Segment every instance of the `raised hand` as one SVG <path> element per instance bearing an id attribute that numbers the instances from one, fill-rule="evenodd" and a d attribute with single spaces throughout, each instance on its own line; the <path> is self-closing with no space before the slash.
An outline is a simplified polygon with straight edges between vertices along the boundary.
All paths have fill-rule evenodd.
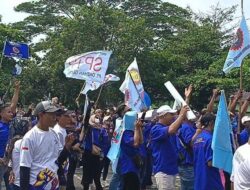
<path id="1" fill-rule="evenodd" d="M 188 98 L 191 96 L 193 89 L 193 85 L 191 84 L 187 87 L 189 88 L 185 88 L 185 97 Z"/>
<path id="2" fill-rule="evenodd" d="M 75 141 L 75 137 L 73 133 L 71 133 L 67 135 L 65 139 L 65 147 L 68 151 L 72 146 L 73 142 Z"/>

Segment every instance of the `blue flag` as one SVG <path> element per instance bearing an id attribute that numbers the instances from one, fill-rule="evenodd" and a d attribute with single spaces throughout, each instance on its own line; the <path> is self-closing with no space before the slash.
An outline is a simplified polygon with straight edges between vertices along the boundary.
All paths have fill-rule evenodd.
<path id="1" fill-rule="evenodd" d="M 4 56 L 9 57 L 15 57 L 23 59 L 28 59 L 29 57 L 29 46 L 26 44 L 22 43 L 18 43 L 6 41 L 4 46 L 4 50 L 3 52 Z"/>
<path id="2" fill-rule="evenodd" d="M 107 155 L 107 156 L 110 160 L 112 164 L 112 169 L 114 173 L 118 172 L 116 170 L 120 154 L 120 146 L 123 133 L 125 129 L 124 130 L 123 120 L 118 118 L 117 120 L 116 118 L 116 124 L 115 128 L 111 142 L 111 146 Z"/>
<path id="3" fill-rule="evenodd" d="M 228 73 L 232 68 L 239 67 L 241 66 L 242 61 L 246 55 L 247 56 L 250 52 L 250 46 L 249 33 L 246 22 L 246 21 L 243 15 L 239 29 L 237 30 L 235 40 L 229 51 L 227 58 L 224 65 L 223 70 L 224 73 Z"/>
<path id="4" fill-rule="evenodd" d="M 212 144 L 213 154 L 212 165 L 217 168 L 222 169 L 230 174 L 232 170 L 232 161 L 233 157 L 231 141 L 230 137 L 232 129 L 231 126 L 228 112 L 226 100 L 225 95 L 223 90 L 221 94 L 216 117 L 213 135 Z"/>

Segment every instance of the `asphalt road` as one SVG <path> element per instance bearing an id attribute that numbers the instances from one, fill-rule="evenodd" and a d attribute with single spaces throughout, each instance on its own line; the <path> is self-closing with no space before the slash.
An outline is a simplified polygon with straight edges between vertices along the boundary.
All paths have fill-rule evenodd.
<path id="1" fill-rule="evenodd" d="M 74 179 L 76 190 L 83 190 L 83 186 L 81 185 L 82 169 L 83 168 L 77 168 L 74 178 Z M 155 179 L 152 175 L 153 184 L 154 183 L 151 187 L 147 187 L 147 190 L 157 190 L 156 183 L 155 184 Z M 109 173 L 107 179 L 107 184 L 109 184 L 112 176 L 112 172 L 110 168 Z M 176 186 L 176 190 L 179 190 L 180 189 L 180 185 L 178 175 L 177 177 Z M 90 189 L 92 190 L 95 190 L 95 187 L 93 183 Z M 109 188 L 109 186 L 107 186 L 103 188 L 105 189 L 103 190 L 108 190 Z M 6 190 L 6 189 L 2 183 L 2 190 Z"/>

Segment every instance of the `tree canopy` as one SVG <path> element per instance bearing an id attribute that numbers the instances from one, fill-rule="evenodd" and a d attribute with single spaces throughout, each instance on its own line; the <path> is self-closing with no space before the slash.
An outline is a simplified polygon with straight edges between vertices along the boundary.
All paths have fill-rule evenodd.
<path id="1" fill-rule="evenodd" d="M 197 14 L 188 8 L 184 9 L 172 4 L 158 0 L 129 0 L 125 1 L 111 0 L 98 0 L 94 1 L 72 0 L 55 1 L 49 0 L 40 0 L 22 3 L 15 8 L 16 11 L 29 13 L 29 16 L 22 21 L 8 25 L 0 24 L 0 38 L 3 43 L 6 36 L 13 41 L 25 41 L 30 43 L 31 54 L 32 58 L 28 61 L 22 61 L 24 71 L 20 77 L 22 82 L 22 95 L 21 100 L 23 104 L 40 101 L 46 95 L 58 96 L 64 104 L 73 106 L 74 101 L 78 94 L 84 81 L 66 78 L 63 73 L 65 61 L 68 57 L 85 52 L 99 50 L 113 50 L 107 73 L 113 73 L 120 77 L 121 81 L 110 84 L 105 87 L 99 102 L 101 106 L 116 105 L 123 100 L 123 94 L 119 91 L 119 87 L 125 75 L 126 68 L 136 56 L 144 88 L 150 95 L 153 102 L 156 106 L 164 102 L 173 100 L 163 84 L 169 80 L 182 92 L 186 86 L 192 83 L 195 89 L 192 104 L 199 109 L 206 104 L 213 88 L 217 87 L 225 89 L 228 94 L 236 90 L 239 86 L 239 70 L 236 69 L 225 77 L 222 72 L 223 65 L 226 58 L 234 30 L 232 23 L 236 6 L 225 9 L 214 7 L 209 14 Z M 14 60 L 4 58 L 3 67 L 0 71 L 0 93 L 2 94 L 6 91 L 11 75 L 11 68 L 15 64 Z M 249 60 L 245 59 L 244 64 L 244 83 L 245 89 L 249 89 Z M 91 97 L 94 101 L 98 94 L 98 90 L 91 92 Z M 39 42 L 34 43 L 34 38 L 39 38 Z"/>

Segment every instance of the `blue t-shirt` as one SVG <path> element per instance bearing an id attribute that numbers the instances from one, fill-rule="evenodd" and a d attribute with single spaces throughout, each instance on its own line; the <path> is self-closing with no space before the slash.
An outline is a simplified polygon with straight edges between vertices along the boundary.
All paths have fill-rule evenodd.
<path id="1" fill-rule="evenodd" d="M 4 156 L 6 147 L 8 142 L 10 130 L 9 128 L 9 124 L 3 123 L 1 120 L 0 123 L 0 158 L 3 158 Z"/>
<path id="2" fill-rule="evenodd" d="M 168 131 L 169 127 L 164 125 L 160 123 L 158 123 L 152 127 L 151 132 L 151 147 L 153 159 L 153 173 L 155 174 L 159 172 L 162 172 L 169 175 L 175 175 L 178 173 L 177 158 L 177 154 L 176 149 L 173 144 L 172 142 L 175 137 L 168 134 Z"/>
<path id="3" fill-rule="evenodd" d="M 243 145 L 247 143 L 249 138 L 249 135 L 246 129 L 242 130 L 242 131 L 238 136 L 238 141 L 239 145 Z"/>
<path id="4" fill-rule="evenodd" d="M 195 184 L 195 190 L 224 190 L 221 180 L 220 176 L 219 171 L 217 168 L 208 166 L 208 162 L 212 160 L 213 153 L 212 150 L 211 146 L 212 140 L 212 135 L 209 131 L 203 130 L 197 137 L 194 142 L 193 146 L 194 160 L 194 164 Z"/>
<path id="5" fill-rule="evenodd" d="M 129 130 L 125 130 L 122 137 L 120 149 L 120 155 L 118 163 L 118 172 L 119 170 L 121 175 L 131 172 L 137 173 L 137 175 L 139 171 L 134 162 L 133 159 L 138 153 L 139 155 L 139 149 L 134 147 L 134 131 Z"/>
<path id="6" fill-rule="evenodd" d="M 179 154 L 179 155 L 183 156 L 183 160 L 180 160 L 180 157 L 179 160 L 179 165 L 188 165 L 186 164 L 192 165 L 193 163 L 193 157 L 192 150 L 190 146 L 190 143 L 194 134 L 195 134 L 195 129 L 192 124 L 185 122 L 183 122 L 181 126 L 178 130 L 177 136 L 176 140 L 177 138 L 176 146 L 177 144 L 177 150 Z M 191 150 L 191 152 L 184 148 L 184 146 L 189 146 L 189 147 Z M 180 142 L 182 139 L 182 143 Z M 183 142 L 183 146 L 182 144 Z"/>
<path id="7" fill-rule="evenodd" d="M 111 146 L 111 139 L 108 132 L 108 129 L 104 128 L 101 129 L 102 140 L 101 144 L 102 144 L 101 146 L 103 150 L 105 156 L 106 156 Z"/>

